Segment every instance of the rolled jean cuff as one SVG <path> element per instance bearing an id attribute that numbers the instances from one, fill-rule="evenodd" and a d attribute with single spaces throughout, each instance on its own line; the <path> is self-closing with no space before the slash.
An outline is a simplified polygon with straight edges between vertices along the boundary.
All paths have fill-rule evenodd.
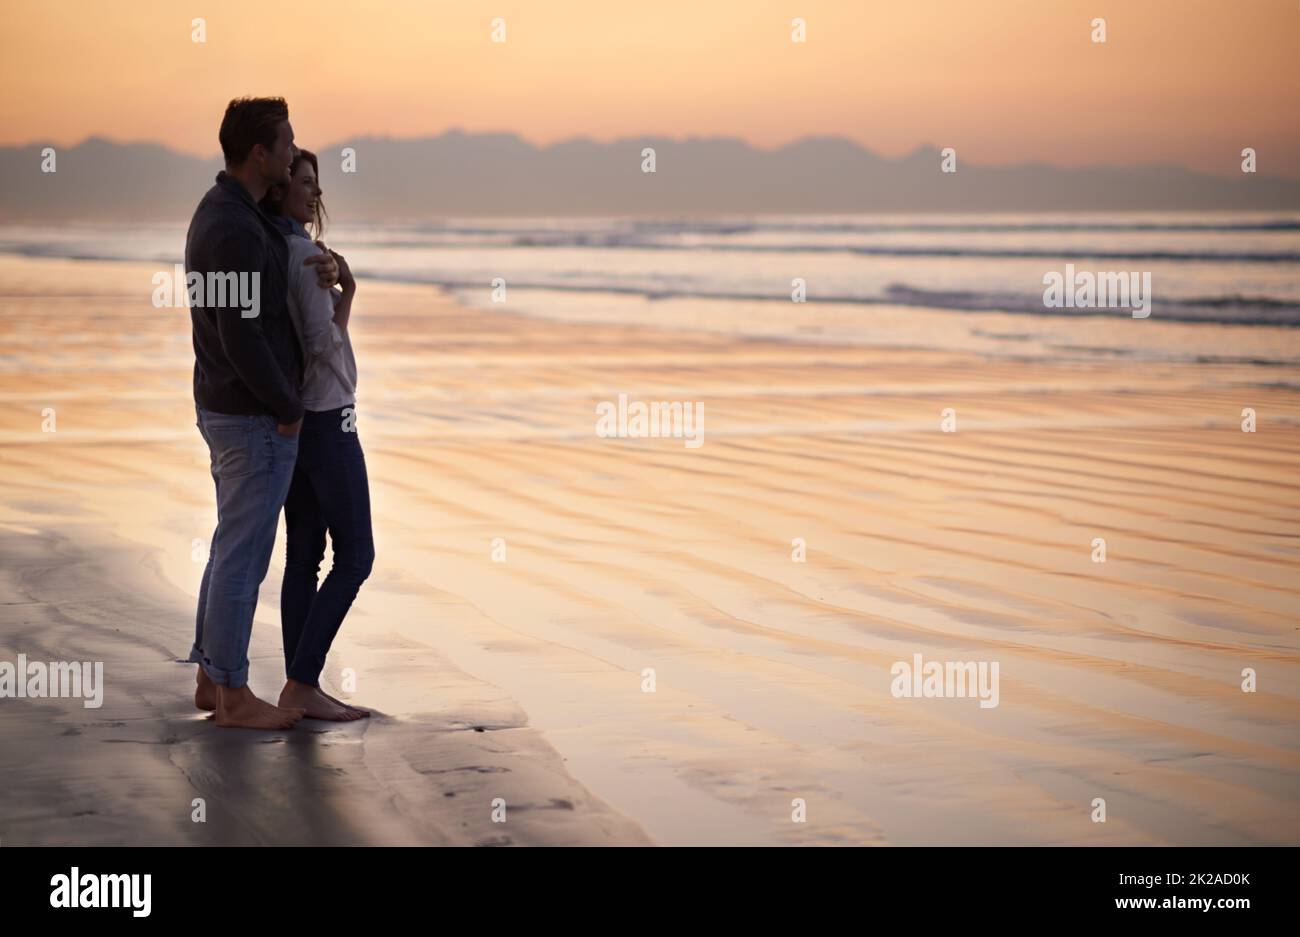
<path id="1" fill-rule="evenodd" d="M 248 666 L 246 665 L 237 670 L 225 670 L 216 666 L 206 659 L 200 649 L 193 645 L 187 662 L 198 663 L 207 674 L 214 684 L 232 689 L 240 688 L 246 685 L 248 676 Z"/>

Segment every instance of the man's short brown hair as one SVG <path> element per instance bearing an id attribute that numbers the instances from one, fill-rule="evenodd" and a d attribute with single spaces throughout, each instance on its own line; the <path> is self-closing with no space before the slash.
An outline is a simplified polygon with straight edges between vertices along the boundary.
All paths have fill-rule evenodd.
<path id="1" fill-rule="evenodd" d="M 288 120 L 287 102 L 281 97 L 265 98 L 245 98 L 230 100 L 219 131 L 219 138 L 226 163 L 230 167 L 240 166 L 247 160 L 254 146 L 260 144 L 269 150 L 275 145 L 279 123 Z"/>

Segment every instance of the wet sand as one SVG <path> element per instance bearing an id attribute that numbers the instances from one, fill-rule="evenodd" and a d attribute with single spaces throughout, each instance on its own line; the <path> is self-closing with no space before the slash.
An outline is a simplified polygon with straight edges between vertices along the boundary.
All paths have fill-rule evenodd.
<path id="1" fill-rule="evenodd" d="M 192 707 L 193 668 L 172 662 L 189 650 L 202 551 L 215 517 L 205 450 L 193 423 L 187 313 L 150 306 L 152 265 L 0 258 L 0 658 L 104 661 L 106 702 L 0 699 L 0 741 L 24 757 L 0 759 L 0 843 L 69 843 L 1258 844 L 1300 842 L 1300 475 L 1300 394 L 1292 371 L 1243 363 L 1083 361 L 752 338 L 695 330 L 549 321 L 462 307 L 434 288 L 362 281 L 352 327 L 361 376 L 358 425 L 372 480 L 378 560 L 331 654 L 324 684 L 338 696 L 345 668 L 357 673 L 355 701 L 380 711 L 373 720 L 341 726 L 309 721 L 281 734 L 219 729 Z M 890 693 L 892 663 L 928 659 L 1000 663 L 1000 705 L 982 709 L 974 699 L 897 699 Z M 633 399 L 704 402 L 704 441 L 598 438 L 594 408 L 623 392 Z M 253 689 L 273 697 L 281 683 L 277 553 L 262 591 L 251 654 Z M 1241 432 L 1242 407 L 1256 409 L 1258 433 Z M 1258 692 L 1242 693 L 1242 668 L 1257 672 Z M 206 799 L 207 823 L 192 823 L 193 798 Z M 505 799 L 507 822 L 491 823 L 493 798 Z M 943 409 L 955 409 L 957 432 L 940 431 Z M 1106 539 L 1106 563 L 1093 563 L 1093 538 Z M 56 432 L 42 432 L 43 408 L 55 408 Z M 791 561 L 793 539 L 806 541 L 806 562 Z M 1106 799 L 1106 823 L 1091 821 L 1097 797 Z"/>

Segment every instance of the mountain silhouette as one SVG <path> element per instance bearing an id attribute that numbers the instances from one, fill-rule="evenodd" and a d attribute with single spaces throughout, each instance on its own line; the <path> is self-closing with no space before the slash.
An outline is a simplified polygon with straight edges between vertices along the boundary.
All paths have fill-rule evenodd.
<path id="1" fill-rule="evenodd" d="M 1065 169 L 1037 163 L 1009 166 L 972 165 L 958 158 L 957 173 L 940 172 L 941 150 L 926 145 L 899 159 L 886 159 L 842 137 L 808 137 L 774 149 L 761 149 L 736 138 L 631 138 L 605 143 L 579 138 L 539 147 L 509 133 L 472 134 L 455 129 L 434 137 L 407 139 L 364 137 L 318 146 L 298 140 L 320 156 L 325 202 L 331 213 L 349 220 L 415 220 L 454 216 L 662 215 L 800 213 L 1136 210 L 1260 210 L 1300 208 L 1300 182 L 1254 174 L 1217 176 L 1170 165 Z M 0 220 L 11 222 L 185 220 L 222 165 L 221 158 L 201 159 L 154 144 L 122 144 L 92 137 L 73 147 L 57 148 L 57 172 L 42 173 L 41 144 L 0 148 Z M 356 173 L 341 172 L 343 147 L 355 149 Z M 643 148 L 655 149 L 656 173 L 641 172 Z"/>

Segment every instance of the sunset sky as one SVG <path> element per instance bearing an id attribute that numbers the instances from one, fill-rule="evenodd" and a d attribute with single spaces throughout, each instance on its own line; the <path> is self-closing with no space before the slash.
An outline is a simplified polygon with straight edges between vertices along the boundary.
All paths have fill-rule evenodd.
<path id="1" fill-rule="evenodd" d="M 514 132 L 538 144 L 582 136 L 604 141 L 641 135 L 740 137 L 760 146 L 776 146 L 807 135 L 842 135 L 891 157 L 925 144 L 956 147 L 964 160 L 980 163 L 1042 161 L 1063 165 L 1169 162 L 1226 174 L 1238 171 L 1243 146 L 1258 150 L 1259 172 L 1300 178 L 1300 0 L 734 0 L 622 2 L 488 0 L 337 2 L 79 2 L 6 0 L 0 10 L 1 144 L 71 144 L 93 134 L 121 141 L 156 141 L 196 155 L 217 155 L 217 126 L 226 101 L 241 94 L 285 95 L 300 144 L 318 146 L 372 133 L 406 138 L 450 130 Z M 807 44 L 789 41 L 793 17 L 807 20 Z M 191 42 L 191 18 L 206 17 L 207 42 Z M 1092 43 L 1090 21 L 1105 16 L 1108 42 Z M 506 20 L 507 42 L 491 42 L 491 19 Z"/>

